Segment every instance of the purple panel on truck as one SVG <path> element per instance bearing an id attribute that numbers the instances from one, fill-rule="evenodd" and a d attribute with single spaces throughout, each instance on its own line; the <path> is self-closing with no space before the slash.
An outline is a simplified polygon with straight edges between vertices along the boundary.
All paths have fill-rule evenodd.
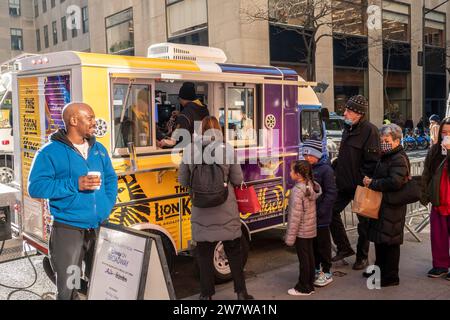
<path id="1" fill-rule="evenodd" d="M 298 92 L 297 86 L 284 86 L 284 104 L 285 108 L 284 113 L 285 118 L 284 131 L 284 147 L 287 152 L 294 150 L 294 152 L 298 152 L 299 138 L 299 117 L 297 104 Z"/>
<path id="2" fill-rule="evenodd" d="M 265 112 L 263 122 L 264 127 L 269 130 L 268 135 L 269 140 L 268 143 L 268 147 L 272 149 L 272 151 L 282 152 L 283 145 L 282 144 L 282 129 L 283 121 L 282 117 L 283 113 L 282 98 L 282 85 L 264 85 L 265 99 Z"/>

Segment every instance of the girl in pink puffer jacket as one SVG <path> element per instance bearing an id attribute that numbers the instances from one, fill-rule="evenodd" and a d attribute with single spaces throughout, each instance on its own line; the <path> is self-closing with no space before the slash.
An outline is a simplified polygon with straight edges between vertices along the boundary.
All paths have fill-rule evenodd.
<path id="1" fill-rule="evenodd" d="M 317 232 L 316 211 L 316 200 L 321 194 L 321 186 L 314 181 L 311 165 L 306 161 L 297 161 L 292 164 L 290 173 L 291 179 L 297 183 L 291 190 L 289 205 L 288 223 L 285 241 L 288 246 L 295 245 L 300 265 L 300 274 L 298 284 L 293 288 L 288 290 L 288 295 L 299 296 L 307 296 L 314 293 L 315 269 L 314 253 L 313 248 L 313 240 L 316 236 Z"/>

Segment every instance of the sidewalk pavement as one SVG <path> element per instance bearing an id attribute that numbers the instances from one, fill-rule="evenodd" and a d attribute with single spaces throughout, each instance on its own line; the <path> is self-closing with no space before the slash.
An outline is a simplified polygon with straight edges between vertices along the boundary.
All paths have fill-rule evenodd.
<path id="1" fill-rule="evenodd" d="M 450 300 L 450 281 L 443 279 L 432 279 L 427 277 L 427 273 L 431 267 L 431 258 L 430 235 L 426 232 L 419 234 L 423 242 L 414 241 L 411 235 L 405 234 L 405 242 L 401 248 L 400 271 L 400 286 L 384 288 L 380 290 L 368 290 L 366 283 L 367 279 L 362 277 L 362 271 L 355 271 L 351 269 L 355 257 L 346 258 L 349 264 L 345 266 L 342 262 L 334 265 L 332 271 L 342 273 L 342 277 L 334 276 L 334 282 L 324 288 L 317 288 L 315 294 L 307 297 L 292 297 L 287 294 L 287 290 L 296 284 L 299 270 L 298 263 L 291 264 L 270 272 L 263 273 L 251 278 L 247 278 L 247 287 L 250 294 L 254 295 L 257 300 Z M 236 296 L 233 290 L 232 282 L 216 287 L 216 295 L 212 298 L 216 300 L 235 300 Z M 374 245 L 370 247 L 370 262 L 374 264 Z M 187 298 L 187 300 L 196 300 L 198 295 Z"/>

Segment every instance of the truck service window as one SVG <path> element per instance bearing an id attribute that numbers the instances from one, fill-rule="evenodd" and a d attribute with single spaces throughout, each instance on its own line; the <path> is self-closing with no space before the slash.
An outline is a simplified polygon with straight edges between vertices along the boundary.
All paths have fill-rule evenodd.
<path id="1" fill-rule="evenodd" d="M 227 129 L 226 137 L 228 142 L 235 146 L 248 146 L 256 143 L 256 137 L 257 133 L 255 131 L 256 127 L 255 106 L 255 88 L 227 87 L 227 106 L 226 113 L 224 110 L 220 110 L 219 121 L 222 127 L 226 127 Z"/>
<path id="2" fill-rule="evenodd" d="M 133 142 L 135 146 L 139 148 L 148 147 L 152 146 L 151 103 L 151 86 L 146 84 L 135 84 L 131 83 L 113 83 L 113 108 L 115 136 L 115 148 L 127 148 L 129 142 Z"/>

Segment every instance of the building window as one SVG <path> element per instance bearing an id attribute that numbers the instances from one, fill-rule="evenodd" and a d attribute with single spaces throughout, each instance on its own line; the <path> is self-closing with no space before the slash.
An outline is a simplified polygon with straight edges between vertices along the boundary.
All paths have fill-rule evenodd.
<path id="1" fill-rule="evenodd" d="M 44 42 L 45 48 L 49 48 L 49 37 L 48 26 L 46 26 L 48 25 L 44 26 Z"/>
<path id="2" fill-rule="evenodd" d="M 410 73 L 396 72 L 389 72 L 385 78 L 385 90 L 386 92 L 384 104 L 384 119 L 387 119 L 396 124 L 404 128 L 406 121 L 412 119 L 411 96 L 411 78 Z"/>
<path id="3" fill-rule="evenodd" d="M 425 39 L 425 44 L 431 46 L 439 47 L 444 48 L 445 46 L 445 40 L 446 18 L 445 14 L 437 12 L 431 12 L 426 15 L 424 35 Z"/>
<path id="4" fill-rule="evenodd" d="M 38 17 L 39 15 L 39 9 L 38 0 L 34 0 L 34 11 L 35 17 Z"/>
<path id="5" fill-rule="evenodd" d="M 334 82 L 335 104 L 335 111 L 342 116 L 345 110 L 345 106 L 349 98 L 356 95 L 363 95 L 368 97 L 369 88 L 368 87 L 368 69 L 357 69 L 335 68 L 334 73 Z"/>
<path id="6" fill-rule="evenodd" d="M 169 42 L 176 43 L 185 44 L 189 44 L 203 46 L 208 46 L 209 41 L 208 40 L 208 32 L 207 28 L 202 28 L 204 29 L 197 30 L 193 32 L 169 39 Z"/>
<path id="7" fill-rule="evenodd" d="M 65 16 L 64 15 L 61 19 L 61 26 L 62 40 L 63 42 L 67 40 L 67 21 Z"/>
<path id="8" fill-rule="evenodd" d="M 71 30 L 72 38 L 76 38 L 78 35 L 78 29 L 75 27 L 74 26 Z"/>
<path id="9" fill-rule="evenodd" d="M 410 8 L 408 5 L 390 1 L 383 1 L 383 35 L 384 39 L 396 41 L 410 42 L 411 33 L 410 30 Z"/>
<path id="10" fill-rule="evenodd" d="M 87 6 L 82 8 L 82 23 L 83 33 L 85 33 L 89 32 L 89 19 L 88 8 Z"/>
<path id="11" fill-rule="evenodd" d="M 192 44 L 209 45 L 207 26 L 208 22 L 207 15 L 207 5 L 206 0 L 193 0 L 171 1 L 167 0 L 166 2 L 168 41 L 172 42 Z"/>
<path id="12" fill-rule="evenodd" d="M 10 16 L 20 16 L 21 14 L 20 7 L 20 0 L 9 0 L 9 12 Z"/>
<path id="13" fill-rule="evenodd" d="M 52 23 L 52 31 L 53 41 L 53 45 L 57 45 L 58 43 L 57 25 L 57 24 L 56 20 L 55 22 L 54 20 Z"/>
<path id="14" fill-rule="evenodd" d="M 367 0 L 355 0 L 351 1 L 345 0 L 332 0 L 332 10 L 333 32 L 351 35 L 367 35 L 367 27 L 365 22 L 367 21 Z"/>
<path id="15" fill-rule="evenodd" d="M 47 12 L 47 0 L 42 0 L 42 7 L 43 13 Z"/>
<path id="16" fill-rule="evenodd" d="M 298 32 L 292 27 L 287 30 L 282 26 L 272 23 L 269 24 L 270 53 L 271 65 L 279 67 L 287 67 L 296 70 L 299 75 L 306 79 L 308 78 L 307 55 L 308 50 L 303 35 Z M 307 42 L 311 39 L 310 37 L 305 35 Z"/>
<path id="17" fill-rule="evenodd" d="M 41 44 L 40 31 L 41 30 L 37 29 L 36 32 L 37 49 L 38 52 L 42 50 Z"/>
<path id="18" fill-rule="evenodd" d="M 297 3 L 298 9 L 294 10 L 290 10 L 287 3 L 283 3 L 282 1 L 278 0 L 269 0 L 269 7 L 268 11 L 269 17 L 269 22 L 276 23 L 287 24 L 291 26 L 300 26 L 308 28 L 307 14 L 304 14 L 309 11 L 311 5 L 305 1 Z"/>
<path id="19" fill-rule="evenodd" d="M 54 8 L 56 5 L 56 0 L 51 0 L 51 8 Z"/>
<path id="20" fill-rule="evenodd" d="M 113 15 L 106 18 L 107 53 L 110 53 L 124 55 L 134 55 L 134 29 L 133 14 L 132 7 L 126 10 Z"/>
<path id="21" fill-rule="evenodd" d="M 11 34 L 11 50 L 18 51 L 23 51 L 23 38 L 22 29 L 12 29 L 10 30 Z"/>

